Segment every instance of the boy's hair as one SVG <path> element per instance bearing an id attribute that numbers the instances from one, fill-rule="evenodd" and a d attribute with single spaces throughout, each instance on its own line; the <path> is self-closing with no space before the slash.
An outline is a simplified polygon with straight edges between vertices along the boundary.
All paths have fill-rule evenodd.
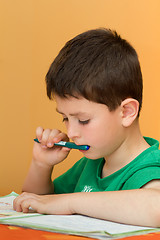
<path id="1" fill-rule="evenodd" d="M 47 92 L 48 97 L 51 99 L 55 94 L 63 98 L 70 96 L 77 97 L 75 98 L 83 97 L 91 101 L 107 105 L 110 111 L 115 110 L 121 103 L 125 99 L 130 97 L 136 99 L 139 103 L 139 112 L 142 104 L 142 89 L 143 87 L 141 70 L 136 51 L 128 42 L 120 37 L 116 32 L 109 29 L 99 29 L 91 30 L 83 33 L 68 41 L 59 53 L 51 65 L 49 70 L 46 76 Z"/>

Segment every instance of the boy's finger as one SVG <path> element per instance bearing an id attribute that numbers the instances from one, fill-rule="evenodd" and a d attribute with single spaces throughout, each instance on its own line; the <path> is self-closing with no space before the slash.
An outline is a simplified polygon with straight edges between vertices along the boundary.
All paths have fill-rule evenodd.
<path id="1" fill-rule="evenodd" d="M 37 126 L 36 132 L 36 136 L 41 143 L 42 135 L 44 130 L 40 125 L 38 128 Z"/>
<path id="2" fill-rule="evenodd" d="M 41 144 L 43 145 L 47 145 L 47 143 L 51 130 L 52 129 L 45 129 L 43 132 L 41 139 Z"/>
<path id="3" fill-rule="evenodd" d="M 48 135 L 47 146 L 49 147 L 53 147 L 53 146 L 56 141 L 55 140 L 60 133 L 61 135 L 61 131 L 57 129 L 52 129 L 50 132 L 49 137 Z"/>
<path id="4" fill-rule="evenodd" d="M 56 143 L 60 141 L 68 141 L 69 139 L 66 134 L 59 131 L 60 132 L 57 132 L 53 131 L 50 135 L 48 139 L 47 146 L 50 147 L 54 145 L 54 143 Z"/>

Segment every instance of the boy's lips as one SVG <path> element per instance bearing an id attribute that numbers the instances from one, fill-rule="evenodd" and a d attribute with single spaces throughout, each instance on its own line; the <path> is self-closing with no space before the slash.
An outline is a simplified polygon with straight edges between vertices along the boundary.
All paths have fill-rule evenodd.
<path id="1" fill-rule="evenodd" d="M 82 151 L 88 151 L 90 147 L 90 146 L 86 144 L 82 144 L 75 142 L 74 143 L 78 146 L 80 146 L 85 147 L 78 150 Z"/>
<path id="2" fill-rule="evenodd" d="M 82 152 L 87 152 L 90 148 L 90 146 L 88 145 L 84 145 L 88 147 L 88 148 L 84 150 L 80 149 L 78 149 Z"/>

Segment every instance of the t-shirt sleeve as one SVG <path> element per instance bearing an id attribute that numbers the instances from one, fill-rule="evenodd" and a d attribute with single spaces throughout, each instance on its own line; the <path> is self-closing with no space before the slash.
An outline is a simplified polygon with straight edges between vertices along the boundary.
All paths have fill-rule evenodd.
<path id="1" fill-rule="evenodd" d="M 147 167 L 139 170 L 132 175 L 125 183 L 123 187 L 123 190 L 130 189 L 138 189 L 142 187 L 149 182 L 153 180 L 160 180 L 160 167 L 156 166 L 151 166 L 153 167 Z"/>
<path id="2" fill-rule="evenodd" d="M 66 172 L 60 176 L 58 177 L 53 181 L 54 185 L 54 190 L 55 194 L 69 193 L 73 193 L 76 185 L 81 174 L 86 164 L 87 160 L 86 158 L 83 158 L 81 159 L 72 166 L 74 167 L 71 168 Z"/>

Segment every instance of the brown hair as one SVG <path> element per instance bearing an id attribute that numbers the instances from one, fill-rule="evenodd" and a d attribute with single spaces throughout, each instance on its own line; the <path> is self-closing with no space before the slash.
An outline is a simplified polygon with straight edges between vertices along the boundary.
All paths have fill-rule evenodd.
<path id="1" fill-rule="evenodd" d="M 139 112 L 142 104 L 142 91 L 143 87 L 141 70 L 136 51 L 128 42 L 120 37 L 116 32 L 109 29 L 103 29 L 96 29 L 85 32 L 68 41 L 59 53 L 51 65 L 46 76 L 47 92 L 48 97 L 51 99 L 55 94 L 61 97 L 65 97 L 72 96 L 77 97 L 81 96 L 91 101 L 107 105 L 110 110 L 111 111 L 115 110 L 121 103 L 125 99 L 129 97 L 136 99 L 139 103 Z"/>

